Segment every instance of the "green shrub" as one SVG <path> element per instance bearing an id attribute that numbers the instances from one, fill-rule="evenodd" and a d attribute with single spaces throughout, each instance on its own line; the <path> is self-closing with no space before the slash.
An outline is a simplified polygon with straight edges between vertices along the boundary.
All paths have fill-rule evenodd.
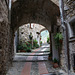
<path id="1" fill-rule="evenodd" d="M 56 49 L 58 49 L 59 45 L 61 48 L 62 44 L 63 37 L 61 33 L 57 33 L 54 37 Z"/>
<path id="2" fill-rule="evenodd" d="M 39 48 L 39 46 L 37 40 L 35 40 L 37 39 L 33 40 L 33 48 Z"/>
<path id="3" fill-rule="evenodd" d="M 40 45 L 42 46 L 42 41 L 40 41 Z"/>
<path id="4" fill-rule="evenodd" d="M 36 38 L 34 41 L 33 39 L 33 47 L 36 47 L 37 42 Z"/>
<path id="5" fill-rule="evenodd" d="M 39 46 L 40 45 L 36 44 L 36 48 L 39 48 Z"/>
<path id="6" fill-rule="evenodd" d="M 34 42 L 32 43 L 36 43 L 34 44 L 38 43 L 36 39 L 32 41 Z"/>
<path id="7" fill-rule="evenodd" d="M 31 47 L 27 47 L 27 52 L 31 52 Z"/>
<path id="8" fill-rule="evenodd" d="M 17 50 L 23 50 L 22 44 L 21 46 L 20 43 L 17 47 Z"/>
<path id="9" fill-rule="evenodd" d="M 58 63 L 58 61 L 55 57 L 53 61 L 54 63 Z"/>
<path id="10" fill-rule="evenodd" d="M 27 42 L 26 41 L 23 47 L 25 51 L 26 50 L 28 53 L 28 50 L 31 50 L 31 43 Z"/>

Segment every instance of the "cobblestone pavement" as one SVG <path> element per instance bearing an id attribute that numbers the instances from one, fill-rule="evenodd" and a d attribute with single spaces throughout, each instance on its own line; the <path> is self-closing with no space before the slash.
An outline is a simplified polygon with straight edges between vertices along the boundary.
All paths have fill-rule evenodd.
<path id="1" fill-rule="evenodd" d="M 6 75 L 21 75 L 22 70 L 26 62 L 13 62 L 13 64 L 11 68 L 9 70 Z M 48 71 L 48 73 L 57 73 L 55 74 L 59 75 L 59 71 L 61 69 L 59 68 L 55 68 L 57 69 L 53 68 L 52 63 L 51 61 L 43 61 L 46 65 L 46 67 Z M 38 62 L 32 62 L 30 75 L 41 75 L 39 73 Z M 68 75 L 67 73 L 63 73 L 65 74 L 60 74 L 61 75 Z M 69 75 L 71 75 L 75 75 L 73 72 L 72 74 Z M 33 59 L 37 59 L 37 56 L 36 58 L 34 57 Z M 44 57 L 47 59 L 47 56 Z"/>
<path id="2" fill-rule="evenodd" d="M 30 75 L 40 75 L 38 68 L 38 63 L 37 62 L 33 62 L 32 65 L 31 71 Z"/>
<path id="3" fill-rule="evenodd" d="M 13 65 L 12 66 L 9 70 L 6 75 L 21 75 L 21 73 L 25 65 L 25 63 L 29 62 L 25 60 L 27 59 L 27 58 L 32 56 L 24 56 L 24 55 L 21 57 L 19 56 L 14 59 L 20 60 L 20 61 L 16 61 L 17 62 L 13 61 Z M 46 68 L 49 74 L 50 73 L 56 73 L 56 75 L 69 75 L 65 73 L 63 74 L 59 74 L 59 72 L 60 68 L 55 68 L 57 69 L 53 68 L 52 61 L 49 61 L 48 59 L 48 55 L 43 55 L 43 59 L 45 60 L 40 62 L 44 63 L 42 62 L 44 62 L 46 66 Z M 40 75 L 39 70 L 39 66 L 38 68 L 39 64 L 40 61 L 39 61 L 35 61 L 37 60 L 38 60 L 38 56 L 33 56 L 32 60 L 36 60 L 34 61 L 35 62 L 32 61 L 30 73 L 30 75 Z M 75 74 L 69 74 L 71 75 L 75 75 Z M 21 61 L 21 60 L 23 60 L 25 61 Z"/>
<path id="4" fill-rule="evenodd" d="M 6 75 L 20 75 L 23 68 L 25 64 L 25 62 L 13 62 L 13 64 L 11 68 L 9 70 Z"/>
<path id="5" fill-rule="evenodd" d="M 6 75 L 21 75 L 21 72 L 26 62 L 13 62 L 13 63 L 12 67 L 11 67 Z M 30 75 L 41 75 L 39 73 L 38 62 L 32 62 Z M 54 69 L 52 66 L 51 61 L 43 61 L 46 65 L 46 67 L 49 73 L 53 72 L 57 73 L 59 69 L 60 68 Z M 33 59 L 38 59 L 37 56 L 34 56 Z M 45 56 L 44 55 L 44 59 L 47 59 L 49 57 Z"/>

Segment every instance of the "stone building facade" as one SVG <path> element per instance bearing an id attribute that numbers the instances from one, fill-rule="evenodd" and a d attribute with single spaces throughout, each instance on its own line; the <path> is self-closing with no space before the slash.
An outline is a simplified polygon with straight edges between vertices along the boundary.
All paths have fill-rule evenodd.
<path id="1" fill-rule="evenodd" d="M 39 45 L 40 45 L 40 39 L 41 35 L 40 37 L 40 32 L 43 28 L 44 29 L 46 28 L 41 25 L 32 23 L 30 24 L 26 24 L 20 27 L 19 28 L 19 43 L 22 42 L 22 43 L 28 41 L 29 39 L 30 32 L 31 34 L 32 32 L 33 40 L 36 39 L 37 40 Z"/>

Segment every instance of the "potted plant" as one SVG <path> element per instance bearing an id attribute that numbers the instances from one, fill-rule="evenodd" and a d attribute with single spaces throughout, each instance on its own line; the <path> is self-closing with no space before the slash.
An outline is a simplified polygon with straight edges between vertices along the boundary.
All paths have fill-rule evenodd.
<path id="1" fill-rule="evenodd" d="M 55 57 L 53 61 L 53 66 L 54 68 L 58 68 L 58 61 Z"/>
<path id="2" fill-rule="evenodd" d="M 17 51 L 20 52 L 22 49 L 23 51 L 23 48 L 21 44 L 20 43 L 17 47 Z"/>
<path id="3" fill-rule="evenodd" d="M 40 41 L 40 46 L 42 46 L 42 41 Z"/>
<path id="4" fill-rule="evenodd" d="M 36 39 L 34 40 L 33 41 L 33 47 L 36 48 L 37 44 L 38 43 Z"/>
<path id="5" fill-rule="evenodd" d="M 54 37 L 55 42 L 55 46 L 58 51 L 59 57 L 59 65 L 60 63 L 60 54 L 62 49 L 62 45 L 63 37 L 61 32 L 57 33 L 56 34 Z"/>
<path id="6" fill-rule="evenodd" d="M 27 47 L 27 52 L 31 52 L 31 48 L 29 47 Z"/>
<path id="7" fill-rule="evenodd" d="M 63 37 L 61 33 L 57 33 L 54 37 L 56 48 L 58 48 L 58 46 L 62 46 Z"/>

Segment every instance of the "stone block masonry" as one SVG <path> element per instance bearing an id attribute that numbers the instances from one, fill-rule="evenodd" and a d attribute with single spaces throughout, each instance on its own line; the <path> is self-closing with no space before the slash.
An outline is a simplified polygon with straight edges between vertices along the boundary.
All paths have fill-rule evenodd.
<path id="1" fill-rule="evenodd" d="M 10 27 L 10 25 L 8 21 L 8 10 L 5 0 L 0 0 L 0 75 L 6 75 L 6 72 L 11 64 L 12 58 L 12 54 L 13 56 L 12 51 L 13 47 L 12 42 L 14 42 L 10 40 L 12 40 L 12 31 Z M 10 32 L 10 30 L 11 30 L 11 31 Z"/>
<path id="2" fill-rule="evenodd" d="M 67 24 L 69 34 L 68 33 L 69 37 L 69 48 L 70 62 L 70 66 L 71 70 L 70 68 L 71 72 L 75 72 L 73 70 L 74 61 L 74 57 L 73 57 L 75 53 L 75 36 L 74 38 L 75 35 L 72 34 L 73 31 L 71 26 L 73 26 L 69 23 L 72 22 L 70 23 L 75 22 L 75 0 L 64 0 L 64 16 L 65 14 L 64 18 Z M 70 34 L 72 35 L 70 37 L 69 33 Z M 72 33 L 71 31 L 72 29 Z"/>

